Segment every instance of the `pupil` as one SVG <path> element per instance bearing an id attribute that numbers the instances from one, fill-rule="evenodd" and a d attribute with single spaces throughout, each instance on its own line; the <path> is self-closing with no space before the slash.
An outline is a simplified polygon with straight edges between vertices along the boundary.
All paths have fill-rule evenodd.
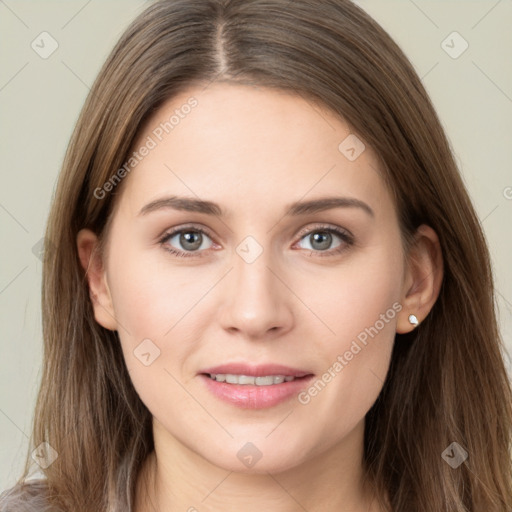
<path id="1" fill-rule="evenodd" d="M 331 242 L 332 236 L 330 233 L 326 232 L 318 232 L 314 234 L 313 235 L 313 247 L 315 247 L 314 242 L 315 243 L 320 241 L 320 245 L 315 248 L 320 249 L 325 249 L 329 248 Z"/>
<path id="2" fill-rule="evenodd" d="M 191 232 L 184 232 L 180 237 L 180 242 L 184 248 L 191 250 L 198 249 L 201 245 L 201 234 L 197 232 Z"/>

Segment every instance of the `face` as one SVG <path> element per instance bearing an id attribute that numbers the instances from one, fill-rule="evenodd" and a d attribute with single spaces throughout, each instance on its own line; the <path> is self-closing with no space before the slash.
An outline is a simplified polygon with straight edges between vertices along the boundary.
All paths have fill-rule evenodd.
<path id="1" fill-rule="evenodd" d="M 380 392 L 388 369 L 403 293 L 405 269 L 397 214 L 370 146 L 363 148 L 342 119 L 302 98 L 282 91 L 238 85 L 214 84 L 206 88 L 192 88 L 164 104 L 147 123 L 135 146 L 138 161 L 124 181 L 109 230 L 104 263 L 105 296 L 98 299 L 107 315 L 97 311 L 97 319 L 106 327 L 118 330 L 126 363 L 138 394 L 153 415 L 160 432 L 214 464 L 230 470 L 263 472 L 288 469 L 344 444 L 359 426 Z M 243 457 L 258 455 L 262 457 L 252 469 Z"/>

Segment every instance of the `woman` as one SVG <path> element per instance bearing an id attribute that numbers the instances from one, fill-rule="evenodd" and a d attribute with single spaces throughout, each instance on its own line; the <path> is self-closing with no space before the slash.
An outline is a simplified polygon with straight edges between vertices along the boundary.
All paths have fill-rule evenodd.
<path id="1" fill-rule="evenodd" d="M 431 102 L 407 59 L 387 34 L 357 6 L 345 0 L 252 0 L 164 0 L 149 6 L 126 31 L 101 70 L 83 109 L 68 150 L 48 223 L 47 238 L 56 249 L 45 255 L 43 289 L 44 356 L 43 377 L 36 408 L 32 444 L 45 479 L 23 483 L 30 470 L 30 456 L 19 485 L 3 494 L 4 510 L 125 511 L 236 510 L 503 512 L 512 510 L 511 389 L 504 366 L 493 301 L 493 281 L 484 236 Z"/>

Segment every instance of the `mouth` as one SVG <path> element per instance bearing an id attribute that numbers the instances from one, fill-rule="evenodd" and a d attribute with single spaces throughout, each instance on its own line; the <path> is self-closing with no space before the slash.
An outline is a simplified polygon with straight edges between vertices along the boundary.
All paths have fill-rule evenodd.
<path id="1" fill-rule="evenodd" d="M 245 409 L 260 409 L 273 407 L 290 400 L 298 395 L 310 382 L 315 377 L 313 373 L 280 365 L 266 365 L 252 366 L 245 364 L 228 364 L 204 370 L 198 375 L 206 385 L 207 390 L 217 398 L 232 405 Z"/>
<path id="2" fill-rule="evenodd" d="M 254 376 L 250 375 L 222 374 L 202 374 L 207 376 L 211 379 L 217 382 L 224 382 L 228 384 L 248 385 L 263 386 L 267 386 L 279 384 L 305 378 L 307 376 L 300 377 L 285 375 L 276 375 Z"/>

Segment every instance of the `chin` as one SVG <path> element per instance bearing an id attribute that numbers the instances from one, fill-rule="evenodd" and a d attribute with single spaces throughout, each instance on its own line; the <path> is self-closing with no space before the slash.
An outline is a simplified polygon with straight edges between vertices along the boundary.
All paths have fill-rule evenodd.
<path id="1" fill-rule="evenodd" d="M 216 466 L 228 471 L 244 474 L 265 474 L 270 473 L 274 474 L 289 470 L 300 465 L 304 462 L 304 449 L 286 446 L 286 450 L 271 446 L 264 447 L 259 450 L 255 444 L 249 442 L 241 444 L 241 448 L 237 448 L 233 457 L 233 451 L 227 451 L 217 452 L 210 457 L 206 456 L 207 460 Z"/>

